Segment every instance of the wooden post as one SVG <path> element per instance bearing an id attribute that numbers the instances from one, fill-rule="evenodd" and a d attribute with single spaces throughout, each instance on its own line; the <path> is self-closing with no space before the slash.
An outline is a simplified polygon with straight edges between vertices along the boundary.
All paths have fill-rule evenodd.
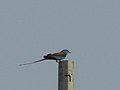
<path id="1" fill-rule="evenodd" d="M 67 60 L 59 62 L 58 69 L 58 90 L 73 90 L 74 88 L 74 62 L 69 60 Z"/>

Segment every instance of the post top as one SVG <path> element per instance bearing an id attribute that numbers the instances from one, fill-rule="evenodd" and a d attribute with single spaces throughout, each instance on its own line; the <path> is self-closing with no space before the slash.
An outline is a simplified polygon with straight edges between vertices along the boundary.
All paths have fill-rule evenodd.
<path id="1" fill-rule="evenodd" d="M 73 62 L 75 61 L 72 60 L 63 60 L 59 62 L 70 62 L 68 61 Z"/>
<path id="2" fill-rule="evenodd" d="M 74 61 L 72 60 L 63 60 L 58 63 L 74 63 Z"/>

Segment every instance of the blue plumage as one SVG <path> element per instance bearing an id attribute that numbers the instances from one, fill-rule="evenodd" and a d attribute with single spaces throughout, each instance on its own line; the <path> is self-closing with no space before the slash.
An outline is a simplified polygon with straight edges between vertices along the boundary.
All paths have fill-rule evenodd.
<path id="1" fill-rule="evenodd" d="M 66 49 L 65 49 L 60 52 L 55 53 L 51 54 L 47 54 L 47 55 L 42 58 L 44 59 L 39 60 L 29 63 L 24 64 L 20 64 L 20 67 L 22 65 L 26 65 L 35 63 L 46 60 L 50 59 L 51 60 L 56 60 L 56 62 L 57 62 L 64 59 L 67 55 L 68 53 L 72 53 L 70 52 Z"/>
<path id="2" fill-rule="evenodd" d="M 45 59 L 49 59 L 60 60 L 64 59 L 67 55 L 69 53 L 71 53 L 66 49 L 62 50 L 62 51 L 57 53 L 49 54 L 46 56 L 44 56 Z"/>

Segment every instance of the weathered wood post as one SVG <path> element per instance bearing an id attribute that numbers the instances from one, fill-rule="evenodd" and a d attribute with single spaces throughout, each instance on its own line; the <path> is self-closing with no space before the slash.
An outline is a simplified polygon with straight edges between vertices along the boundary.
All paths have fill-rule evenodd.
<path id="1" fill-rule="evenodd" d="M 67 60 L 59 62 L 58 69 L 58 90 L 74 90 L 74 62 L 70 60 Z"/>

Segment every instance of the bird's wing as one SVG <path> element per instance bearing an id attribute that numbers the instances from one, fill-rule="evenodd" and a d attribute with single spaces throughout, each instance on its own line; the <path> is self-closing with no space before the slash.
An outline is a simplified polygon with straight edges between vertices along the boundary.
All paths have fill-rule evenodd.
<path id="1" fill-rule="evenodd" d="M 38 60 L 33 62 L 22 64 L 19 65 L 19 66 L 32 64 L 42 61 L 47 60 L 45 59 L 40 59 L 42 60 Z"/>
<path id="2" fill-rule="evenodd" d="M 60 52 L 56 53 L 46 55 L 49 57 L 58 56 L 64 56 L 64 53 L 63 52 Z"/>

